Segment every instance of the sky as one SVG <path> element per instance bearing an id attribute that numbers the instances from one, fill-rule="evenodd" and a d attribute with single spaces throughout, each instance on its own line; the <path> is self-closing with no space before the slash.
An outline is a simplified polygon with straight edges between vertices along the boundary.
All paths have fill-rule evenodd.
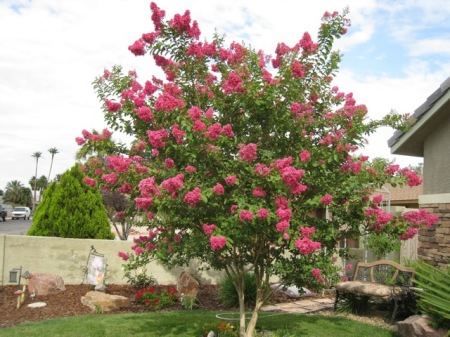
<path id="1" fill-rule="evenodd" d="M 135 57 L 127 48 L 144 33 L 153 31 L 149 0 L 85 0 L 69 1 L 47 0 L 0 0 L 0 189 L 4 189 L 9 181 L 18 180 L 26 186 L 35 173 L 35 160 L 31 155 L 36 152 L 42 152 L 38 167 L 38 177 L 49 174 L 51 156 L 48 150 L 55 147 L 60 151 L 55 157 L 50 179 L 72 167 L 78 147 L 75 141 L 83 129 L 100 130 L 106 127 L 98 100 L 91 84 L 95 78 L 114 65 L 121 65 L 124 70 L 136 70 L 140 79 L 149 79 L 156 72 L 151 57 Z M 347 34 L 337 41 L 334 49 L 344 54 L 340 69 L 333 83 L 345 92 L 352 92 L 358 104 L 366 104 L 371 119 L 381 118 L 392 110 L 412 114 L 450 75 L 450 2 L 446 0 L 421 1 L 413 0 L 325 0 L 315 1 L 281 0 L 263 6 L 260 0 L 203 1 L 161 0 L 155 3 L 166 12 L 166 19 L 190 9 L 192 19 L 198 21 L 202 33 L 201 38 L 210 40 L 215 30 L 226 35 L 226 42 L 245 42 L 272 55 L 278 42 L 293 46 L 307 30 L 315 38 L 324 12 L 341 11 L 348 6 L 352 24 Z M 394 132 L 391 128 L 383 128 L 368 138 L 368 144 L 362 152 L 371 158 L 385 157 L 403 166 L 420 164 L 422 158 L 391 155 L 387 142 Z"/>

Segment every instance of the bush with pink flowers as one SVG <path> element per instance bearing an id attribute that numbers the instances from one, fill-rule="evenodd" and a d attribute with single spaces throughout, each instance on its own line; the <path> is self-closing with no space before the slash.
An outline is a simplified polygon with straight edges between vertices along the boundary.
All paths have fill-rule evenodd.
<path id="1" fill-rule="evenodd" d="M 124 72 L 119 65 L 107 70 L 95 80 L 94 87 L 103 105 L 104 118 L 109 127 L 133 138 L 130 147 L 114 142 L 111 134 L 95 137 L 85 131 L 78 141 L 87 160 L 84 166 L 90 186 L 122 192 L 134 203 L 149 227 L 149 234 L 138 239 L 132 248 L 135 261 L 153 256 L 169 267 L 188 264 L 195 257 L 213 268 L 225 271 L 234 284 L 240 297 L 241 320 L 240 331 L 242 336 L 252 336 L 259 310 L 270 292 L 269 277 L 276 275 L 289 284 L 319 286 L 332 277 L 332 260 L 343 224 L 351 235 L 357 233 L 365 223 L 367 231 L 381 234 L 388 231 L 398 236 L 411 234 L 407 219 L 389 218 L 370 201 L 374 190 L 386 183 L 416 185 L 421 181 L 414 173 L 381 159 L 371 161 L 355 152 L 365 145 L 365 137 L 381 126 L 403 127 L 404 117 L 391 113 L 381 120 L 369 120 L 366 106 L 357 103 L 352 93 L 343 93 L 333 82 L 342 55 L 332 49 L 334 40 L 345 34 L 349 22 L 345 13 L 324 13 L 316 42 L 305 32 L 292 47 L 280 41 L 273 55 L 238 42 L 229 43 L 217 33 L 210 40 L 200 39 L 199 23 L 191 20 L 189 11 L 165 21 L 165 11 L 151 3 L 154 32 L 145 32 L 128 49 L 139 58 L 148 54 L 162 71 L 163 77 L 140 78 L 134 71 Z M 255 273 L 257 289 L 254 314 L 247 324 L 245 318 L 243 279 L 248 272 Z M 320 216 L 326 208 L 330 217 Z M 414 219 L 415 228 L 420 222 Z"/>

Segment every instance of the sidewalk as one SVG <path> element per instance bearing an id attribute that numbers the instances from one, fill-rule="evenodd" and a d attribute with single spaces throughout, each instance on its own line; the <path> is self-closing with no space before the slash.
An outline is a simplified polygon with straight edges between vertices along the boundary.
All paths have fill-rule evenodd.
<path id="1" fill-rule="evenodd" d="M 334 298 L 318 298 L 312 299 L 304 298 L 297 301 L 285 303 L 280 303 L 272 305 L 265 306 L 261 308 L 261 311 L 266 312 L 273 312 L 271 311 L 290 313 L 296 313 L 301 314 L 312 313 L 327 309 L 332 309 L 334 304 Z"/>

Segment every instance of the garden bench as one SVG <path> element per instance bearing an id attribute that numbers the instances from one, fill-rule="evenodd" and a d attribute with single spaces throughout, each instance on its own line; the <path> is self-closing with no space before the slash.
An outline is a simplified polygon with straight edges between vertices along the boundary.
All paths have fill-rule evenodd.
<path id="1" fill-rule="evenodd" d="M 398 302 L 409 295 L 412 284 L 412 280 L 416 269 L 408 267 L 404 267 L 392 261 L 386 260 L 380 260 L 370 263 L 358 262 L 356 266 L 352 280 L 335 284 L 336 296 L 334 306 L 335 311 L 339 300 L 344 293 L 353 294 L 358 297 L 376 297 L 385 300 L 394 300 L 394 309 L 392 315 L 392 322 L 395 319 L 398 308 Z"/>

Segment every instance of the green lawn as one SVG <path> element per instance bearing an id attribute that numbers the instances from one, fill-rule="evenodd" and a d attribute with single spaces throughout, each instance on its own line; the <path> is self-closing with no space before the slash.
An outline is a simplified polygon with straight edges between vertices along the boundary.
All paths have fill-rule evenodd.
<path id="1" fill-rule="evenodd" d="M 195 310 L 191 311 L 154 312 L 134 314 L 98 315 L 82 316 L 42 321 L 35 323 L 25 323 L 15 327 L 0 329 L 1 337 L 39 336 L 104 337 L 142 336 L 151 337 L 166 337 L 203 336 L 204 331 L 209 331 L 213 325 L 217 326 L 221 321 L 215 317 L 216 312 Z M 271 330 L 270 337 L 291 337 L 296 336 L 309 337 L 349 337 L 356 336 L 399 337 L 396 333 L 376 327 L 338 317 L 288 314 L 273 315 L 269 317 L 263 317 L 259 320 L 258 327 L 263 330 Z M 267 332 L 264 336 L 268 336 Z"/>

